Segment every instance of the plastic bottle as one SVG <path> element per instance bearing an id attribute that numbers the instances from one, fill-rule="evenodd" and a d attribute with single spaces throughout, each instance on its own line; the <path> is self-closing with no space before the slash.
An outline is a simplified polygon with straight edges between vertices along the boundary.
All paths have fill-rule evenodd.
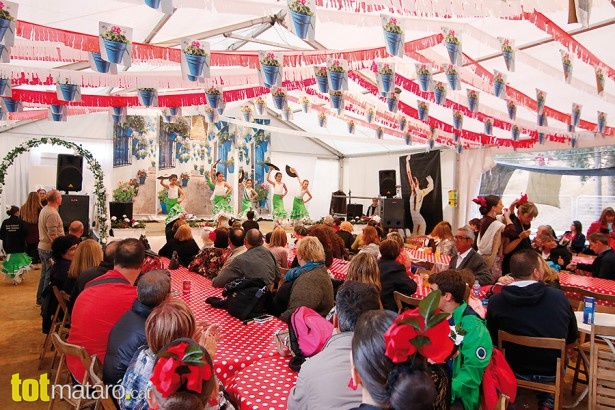
<path id="1" fill-rule="evenodd" d="M 475 280 L 475 281 L 472 287 L 472 292 L 474 297 L 479 298 L 480 292 L 480 285 L 478 280 Z"/>

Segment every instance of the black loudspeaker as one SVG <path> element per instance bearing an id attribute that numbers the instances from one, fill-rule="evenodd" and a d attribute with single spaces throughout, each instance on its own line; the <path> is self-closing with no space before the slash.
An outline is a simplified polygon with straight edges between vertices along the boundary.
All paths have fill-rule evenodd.
<path id="1" fill-rule="evenodd" d="M 404 215 L 404 200 L 396 198 L 384 198 L 383 214 L 381 220 L 383 228 L 390 228 L 401 229 L 405 228 L 404 223 L 405 220 Z"/>
<path id="2" fill-rule="evenodd" d="M 79 156 L 65 154 L 58 154 L 57 163 L 57 168 L 56 189 L 63 191 L 82 191 L 83 157 Z"/>
<path id="3" fill-rule="evenodd" d="M 361 204 L 348 204 L 347 207 L 347 217 L 349 220 L 354 218 L 357 217 L 361 217 L 363 214 L 363 205 Z"/>
<path id="4" fill-rule="evenodd" d="M 59 208 L 58 211 L 63 222 L 65 230 L 67 230 L 69 226 L 73 221 L 78 220 L 82 222 L 84 227 L 84 237 L 89 234 L 89 195 L 68 195 L 66 194 L 62 196 L 62 203 Z"/>
<path id="5" fill-rule="evenodd" d="M 120 202 L 109 202 L 110 217 L 116 217 L 119 219 L 126 217 L 132 220 L 133 216 L 133 202 L 126 203 Z"/>
<path id="6" fill-rule="evenodd" d="M 342 191 L 336 191 L 332 193 L 330 205 L 330 215 L 339 214 L 346 214 L 347 198 L 346 194 Z"/>
<path id="7" fill-rule="evenodd" d="M 396 194 L 396 177 L 395 170 L 379 170 L 379 180 L 380 196 L 383 196 L 389 198 Z"/>

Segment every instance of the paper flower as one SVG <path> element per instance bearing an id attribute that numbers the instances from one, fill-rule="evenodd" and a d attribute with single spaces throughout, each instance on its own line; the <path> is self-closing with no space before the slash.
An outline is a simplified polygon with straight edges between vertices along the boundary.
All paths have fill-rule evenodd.
<path id="1" fill-rule="evenodd" d="M 324 67 L 318 67 L 315 72 L 315 75 L 318 77 L 327 77 L 327 69 Z"/>
<path id="2" fill-rule="evenodd" d="M 254 103 L 255 104 L 263 105 L 266 104 L 265 100 L 263 98 L 259 96 L 260 97 L 255 98 Z"/>
<path id="3" fill-rule="evenodd" d="M 507 100 L 507 107 L 512 109 L 516 108 L 516 103 L 512 100 Z"/>
<path id="4" fill-rule="evenodd" d="M 598 116 L 598 120 L 601 121 L 606 121 L 606 113 L 604 112 L 599 112 Z"/>
<path id="5" fill-rule="evenodd" d="M 14 21 L 14 19 L 7 9 L 5 7 L 4 3 L 0 1 L 0 18 L 11 21 Z"/>
<path id="6" fill-rule="evenodd" d="M 306 3 L 308 2 L 305 0 L 294 0 L 289 6 L 290 10 L 299 14 L 310 16 L 313 16 L 314 14 L 311 10 L 309 6 Z"/>
<path id="7" fill-rule="evenodd" d="M 241 107 L 241 111 L 244 112 L 252 112 L 252 108 L 249 105 L 245 105 Z"/>
<path id="8" fill-rule="evenodd" d="M 467 98 L 470 99 L 470 98 L 477 99 L 478 99 L 478 93 L 474 90 L 468 90 L 467 94 Z"/>
<path id="9" fill-rule="evenodd" d="M 502 74 L 498 72 L 494 78 L 494 82 L 502 83 L 502 85 L 505 81 Z"/>
<path id="10" fill-rule="evenodd" d="M 424 101 L 420 101 L 418 104 L 418 109 L 423 109 L 427 110 L 428 108 L 428 106 L 426 102 Z M 399 121 L 405 121 L 405 117 L 401 117 L 403 118 Z"/>
<path id="11" fill-rule="evenodd" d="M 308 97 L 304 96 L 303 96 L 300 101 L 300 102 L 305 104 L 310 103 L 310 99 Z"/>
<path id="12" fill-rule="evenodd" d="M 454 66 L 455 65 L 447 65 L 446 69 L 445 70 L 445 74 L 448 75 L 458 75 L 458 73 Z"/>
<path id="13" fill-rule="evenodd" d="M 435 87 L 434 85 L 434 90 L 443 91 L 447 90 L 446 89 L 444 83 L 440 82 L 436 82 Z"/>
<path id="14" fill-rule="evenodd" d="M 429 68 L 428 70 L 427 65 L 423 64 L 421 64 L 417 70 L 417 75 L 429 75 L 430 73 Z"/>
<path id="15" fill-rule="evenodd" d="M 460 111 L 454 111 L 453 116 L 454 118 L 458 118 L 459 119 L 463 118 L 463 113 Z"/>
<path id="16" fill-rule="evenodd" d="M 275 97 L 286 97 L 287 95 L 286 91 L 285 91 L 281 88 L 277 88 L 272 92 L 272 96 Z"/>
<path id="17" fill-rule="evenodd" d="M 601 67 L 596 67 L 595 74 L 597 79 L 601 81 L 604 80 L 604 73 Z"/>
<path id="18" fill-rule="evenodd" d="M 385 64 L 380 68 L 379 73 L 379 74 L 384 75 L 393 75 L 394 73 L 393 69 L 391 68 L 389 64 Z"/>
<path id="19" fill-rule="evenodd" d="M 335 72 L 342 73 L 346 71 L 339 60 L 334 60 L 331 66 L 328 68 L 330 72 Z"/>
<path id="20" fill-rule="evenodd" d="M 343 92 L 340 90 L 336 90 L 338 91 L 330 91 L 330 96 L 343 96 Z"/>
<path id="21" fill-rule="evenodd" d="M 270 52 L 266 54 L 266 55 L 260 62 L 262 65 L 279 67 L 280 65 L 279 61 L 275 58 L 275 54 L 271 52 Z"/>
<path id="22" fill-rule="evenodd" d="M 130 40 L 123 34 L 122 29 L 118 26 L 112 26 L 105 30 L 101 35 L 102 38 L 111 41 L 128 44 Z"/>
<path id="23" fill-rule="evenodd" d="M 324 112 L 320 112 L 318 115 L 318 117 L 322 119 L 326 119 L 327 117 L 326 113 Z"/>
<path id="24" fill-rule="evenodd" d="M 221 91 L 217 88 L 212 86 L 204 92 L 206 92 L 206 94 L 215 95 L 220 95 L 221 93 Z"/>
<path id="25" fill-rule="evenodd" d="M 397 19 L 393 17 L 391 17 L 387 23 L 383 27 L 386 32 L 394 33 L 399 34 L 403 34 L 404 31 L 401 28 L 398 24 Z"/>
<path id="26" fill-rule="evenodd" d="M 502 52 L 513 52 L 513 49 L 511 45 L 510 46 L 510 41 L 509 39 L 505 39 L 502 41 L 501 48 Z"/>
<path id="27" fill-rule="evenodd" d="M 537 101 L 544 102 L 546 97 L 544 91 L 538 91 L 537 94 Z"/>
<path id="28" fill-rule="evenodd" d="M 448 30 L 446 33 L 445 38 L 445 42 L 447 43 L 459 45 L 460 43 L 460 41 L 456 35 L 456 34 L 454 30 Z"/>
<path id="29" fill-rule="evenodd" d="M 491 119 L 489 118 L 488 118 L 484 120 L 484 124 L 488 126 L 494 125 L 493 124 L 493 123 Z"/>
<path id="30" fill-rule="evenodd" d="M 192 43 L 184 48 L 183 52 L 186 54 L 191 55 L 202 56 L 204 57 L 208 55 L 208 54 L 202 47 L 200 42 L 198 41 L 192 41 Z"/>

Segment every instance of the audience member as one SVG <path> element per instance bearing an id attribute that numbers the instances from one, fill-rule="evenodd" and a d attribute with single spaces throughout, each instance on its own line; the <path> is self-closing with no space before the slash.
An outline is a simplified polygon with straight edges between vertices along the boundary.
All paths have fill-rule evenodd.
<path id="1" fill-rule="evenodd" d="M 48 203 L 48 194 L 45 189 L 41 188 L 40 188 L 36 191 L 39 198 L 39 200 L 42 206 L 43 207 L 47 205 Z"/>
<path id="2" fill-rule="evenodd" d="M 578 269 L 592 272 L 592 276 L 598 278 L 615 280 L 615 251 L 609 246 L 608 238 L 604 233 L 596 232 L 589 235 L 590 249 L 597 255 L 592 264 L 570 264 L 569 269 L 574 270 Z"/>
<path id="3" fill-rule="evenodd" d="M 75 220 L 69 225 L 68 232 L 69 235 L 72 235 L 79 239 L 83 238 L 84 230 L 84 226 L 82 222 L 77 220 Z"/>
<path id="4" fill-rule="evenodd" d="M 357 406 L 361 403 L 361 392 L 348 388 L 347 381 L 351 366 L 350 361 L 350 354 L 354 329 L 359 318 L 364 312 L 380 309 L 379 291 L 375 287 L 368 284 L 355 281 L 346 280 L 339 290 L 336 297 L 336 312 L 333 317 L 334 333 L 328 341 L 321 352 L 310 358 L 302 365 L 295 385 L 288 396 L 288 409 L 292 410 L 333 408 L 342 409 Z M 366 253 L 365 257 L 373 258 Z"/>
<path id="5" fill-rule="evenodd" d="M 325 251 L 325 266 L 330 267 L 334 258 L 342 258 L 345 252 L 343 240 L 338 236 L 336 231 L 331 227 L 324 224 L 317 224 L 309 228 L 309 235 L 315 237 L 319 240 Z"/>
<path id="6" fill-rule="evenodd" d="M 122 315 L 110 331 L 103 370 L 103 380 L 106 385 L 114 385 L 120 383 L 136 351 L 143 345 L 147 343 L 145 332 L 145 323 L 152 310 L 168 298 L 170 293 L 171 285 L 170 273 L 166 270 L 155 270 L 144 273 L 137 282 L 137 298 L 133 303 L 131 309 Z"/>
<path id="7" fill-rule="evenodd" d="M 227 266 L 222 268 L 217 277 L 212 280 L 212 285 L 218 288 L 222 288 L 233 280 L 245 277 L 252 278 L 260 278 L 268 285 L 273 285 L 279 277 L 277 263 L 274 256 L 268 249 L 263 246 L 263 236 L 261 232 L 255 229 L 251 229 L 246 234 L 244 241 L 247 251 L 233 259 Z"/>
<path id="8" fill-rule="evenodd" d="M 280 227 L 275 227 L 271 233 L 271 236 L 269 242 L 268 249 L 275 257 L 279 267 L 286 269 L 288 266 L 288 264 L 287 236 L 285 230 Z"/>
<path id="9" fill-rule="evenodd" d="M 325 257 L 325 252 L 319 240 L 313 237 L 305 237 L 299 244 L 297 251 L 297 255 L 299 266 L 291 269 L 287 272 L 284 278 L 285 282 L 290 284 L 291 290 L 288 305 L 285 311 L 280 315 L 280 319 L 286 322 L 288 322 L 293 312 L 302 305 L 308 307 L 321 314 L 324 318 L 334 305 L 334 296 L 333 287 L 326 268 L 324 265 Z"/>
<path id="10" fill-rule="evenodd" d="M 367 253 L 357 255 L 353 258 L 348 266 L 346 278 L 347 281 L 356 281 L 368 284 L 373 286 L 378 290 L 379 296 L 382 290 L 382 286 L 380 280 L 380 269 L 376 258 L 372 255 Z"/>
<path id="11" fill-rule="evenodd" d="M 549 266 L 559 272 L 559 270 L 563 269 L 570 264 L 573 255 L 563 246 L 557 244 L 555 237 L 548 234 L 540 234 L 540 246 L 538 250 L 541 254 L 542 258 L 548 262 Z"/>
<path id="12" fill-rule="evenodd" d="M 215 238 L 214 229 L 209 227 L 205 227 L 201 235 L 201 238 L 203 242 L 203 246 L 201 249 L 213 247 L 213 238 Z"/>
<path id="13" fill-rule="evenodd" d="M 134 283 L 140 273 L 145 251 L 141 241 L 132 238 L 122 240 L 117 246 L 115 254 L 114 269 L 88 283 L 75 302 L 71 318 L 71 328 L 67 342 L 85 347 L 89 355 L 96 355 L 104 366 L 108 337 L 111 329 L 123 314 L 130 309 L 137 295 Z M 68 368 L 77 381 L 83 380 L 84 370 L 79 359 L 73 356 L 67 356 L 66 360 Z"/>
<path id="14" fill-rule="evenodd" d="M 474 218 L 469 221 L 467 226 L 473 231 L 475 239 L 472 245 L 472 248 L 477 251 L 478 250 L 477 241 L 478 236 L 479 236 L 481 220 L 477 218 Z"/>
<path id="15" fill-rule="evenodd" d="M 251 229 L 261 230 L 259 225 L 258 222 L 254 221 L 255 213 L 252 209 L 246 213 L 247 220 L 242 223 L 242 227 L 245 233 Z"/>
<path id="16" fill-rule="evenodd" d="M 227 266 L 234 258 L 242 254 L 247 250 L 244 244 L 245 234 L 244 230 L 240 227 L 233 227 L 229 232 L 229 245 L 230 251 L 225 261 L 223 266 Z"/>
<path id="17" fill-rule="evenodd" d="M 430 239 L 429 243 L 435 253 L 438 254 L 451 256 L 455 256 L 457 252 L 453 238 L 452 228 L 449 222 L 445 221 L 438 222 L 429 235 Z"/>
<path id="18" fill-rule="evenodd" d="M 64 289 L 70 296 L 77 285 L 77 280 L 83 272 L 96 267 L 103 261 L 103 251 L 101 246 L 96 240 L 88 239 L 78 243 L 73 259 L 68 271 L 68 278 L 64 287 Z"/>
<path id="19" fill-rule="evenodd" d="M 353 234 L 354 227 L 349 221 L 345 221 L 340 224 L 340 230 L 337 231 L 337 234 L 341 237 L 344 242 L 344 248 L 349 251 L 355 238 Z"/>
<path id="20" fill-rule="evenodd" d="M 407 272 L 411 272 L 412 263 L 410 255 L 405 251 L 405 247 L 404 240 L 402 236 L 399 232 L 395 231 L 387 233 L 386 239 L 391 239 L 395 241 L 398 245 L 400 249 L 399 257 L 395 260 L 405 266 Z"/>
<path id="21" fill-rule="evenodd" d="M 379 247 L 380 243 L 380 237 L 377 230 L 371 226 L 366 226 L 363 230 L 361 239 L 363 246 L 359 253 L 368 253 L 372 255 L 377 258 L 380 257 Z"/>
<path id="22" fill-rule="evenodd" d="M 38 251 L 39 234 L 38 231 L 38 220 L 42 207 L 39 195 L 35 192 L 30 192 L 25 203 L 22 206 L 20 210 L 20 217 L 26 224 L 26 235 L 27 253 L 32 259 L 32 263 L 36 264 L 40 263 L 40 259 Z"/>
<path id="23" fill-rule="evenodd" d="M 340 230 L 340 226 L 342 222 L 341 218 L 337 217 L 334 217 L 333 220 L 333 226 L 332 224 L 333 230 L 334 228 L 336 232 Z"/>
<path id="24" fill-rule="evenodd" d="M 477 241 L 477 252 L 483 258 L 488 269 L 495 271 L 495 277 L 499 276 L 500 269 L 495 259 L 501 257 L 502 251 L 502 232 L 505 228 L 505 224 L 498 220 L 497 216 L 502 214 L 503 208 L 502 199 L 498 196 L 492 195 L 488 195 L 484 197 L 480 196 L 473 200 L 479 207 L 479 211 L 482 216 Z"/>
<path id="25" fill-rule="evenodd" d="M 159 255 L 164 257 L 171 258 L 174 251 L 177 252 L 178 258 L 180 265 L 187 267 L 193 259 L 199 252 L 199 247 L 193 237 L 191 228 L 186 224 L 182 224 L 177 230 L 173 239 L 165 244 L 159 251 Z"/>
<path id="26" fill-rule="evenodd" d="M 381 212 L 380 210 L 379 199 L 377 198 L 373 198 L 372 200 L 372 204 L 368 207 L 365 214 L 367 217 L 380 216 Z"/>
<path id="27" fill-rule="evenodd" d="M 206 247 L 200 250 L 188 267 L 190 271 L 196 272 L 210 279 L 212 279 L 216 277 L 225 264 L 225 263 L 229 254 L 228 244 L 229 246 L 229 230 L 226 228 L 216 228 L 209 237 L 213 239 L 213 247 Z"/>
<path id="28" fill-rule="evenodd" d="M 120 241 L 112 241 L 105 246 L 102 262 L 100 262 L 98 266 L 87 269 L 81 272 L 76 279 L 76 283 L 71 294 L 68 306 L 71 311 L 78 296 L 84 289 L 88 282 L 98 277 L 103 275 L 108 271 L 113 269 L 116 249 Z"/>
<path id="29" fill-rule="evenodd" d="M 587 232 L 587 238 L 593 233 L 602 233 L 606 235 L 609 240 L 610 247 L 615 247 L 615 210 L 611 207 L 607 207 L 603 209 L 598 220 L 594 222 L 592 222 Z"/>
<path id="30" fill-rule="evenodd" d="M 581 221 L 575 220 L 570 227 L 570 231 L 566 231 L 559 240 L 559 245 L 566 246 L 571 252 L 576 253 L 581 253 L 585 248 L 586 238 L 582 231 L 582 226 Z"/>
<path id="31" fill-rule="evenodd" d="M 501 293 L 491 297 L 487 311 L 487 324 L 494 346 L 498 341 L 498 331 L 502 330 L 515 335 L 566 339 L 566 344 L 572 344 L 577 340 L 578 334 L 576 318 L 569 301 L 562 291 L 546 286 L 542 281 L 544 273 L 541 264 L 539 255 L 530 248 L 514 253 L 510 261 L 511 276 L 514 280 L 512 284 L 503 287 Z M 518 378 L 547 383 L 555 381 L 556 362 L 558 351 L 504 344 L 507 361 Z M 553 396 L 546 393 L 541 393 L 539 406 L 553 409 L 554 403 Z"/>
<path id="32" fill-rule="evenodd" d="M 394 292 L 398 291 L 406 295 L 412 295 L 416 291 L 417 285 L 408 275 L 403 265 L 396 261 L 400 251 L 398 244 L 394 240 L 386 239 L 380 245 L 380 249 L 381 259 L 377 262 L 380 270 L 380 280 L 382 288 L 380 296 L 383 308 L 397 312 L 397 308 L 394 298 Z"/>
<path id="33" fill-rule="evenodd" d="M 480 402 L 480 388 L 485 369 L 489 363 L 493 347 L 490 337 L 484 322 L 474 310 L 464 301 L 464 295 L 467 287 L 457 270 L 450 269 L 432 274 L 429 279 L 431 291 L 440 290 L 441 294 L 439 308 L 450 315 L 449 320 L 449 326 L 459 326 L 465 331 L 465 335 L 459 345 L 458 353 L 452 360 L 452 401 L 455 408 L 478 409 Z"/>
<path id="34" fill-rule="evenodd" d="M 491 273 L 487 267 L 482 257 L 471 247 L 474 242 L 474 234 L 470 227 L 463 227 L 458 229 L 454 238 L 457 254 L 450 259 L 449 266 L 450 269 L 468 269 L 472 271 L 475 277 L 479 282 L 481 286 L 492 284 L 494 281 Z"/>
<path id="35" fill-rule="evenodd" d="M 172 241 L 177 230 L 180 226 L 187 223 L 185 219 L 185 214 L 179 211 L 182 209 L 177 207 L 173 207 L 169 210 L 169 214 L 165 220 L 165 237 L 167 242 Z"/>
<path id="36" fill-rule="evenodd" d="M 64 235 L 63 224 L 62 220 L 59 214 L 58 209 L 62 202 L 62 196 L 60 192 L 56 190 L 51 190 L 47 195 L 47 205 L 40 211 L 38 224 L 39 232 L 39 240 L 38 247 L 39 255 L 42 265 L 41 274 L 36 299 L 37 304 L 40 305 L 42 301 L 42 292 L 48 284 L 51 266 L 51 243 L 58 237 Z"/>

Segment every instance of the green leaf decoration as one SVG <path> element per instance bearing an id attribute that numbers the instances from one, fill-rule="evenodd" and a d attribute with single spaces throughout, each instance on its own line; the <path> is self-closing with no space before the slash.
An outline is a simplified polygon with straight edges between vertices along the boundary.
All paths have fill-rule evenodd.
<path id="1" fill-rule="evenodd" d="M 206 363 L 203 359 L 204 355 L 202 350 L 197 346 L 189 345 L 186 349 L 183 360 L 184 363 L 188 363 L 198 365 L 203 365 Z"/>
<path id="2" fill-rule="evenodd" d="M 397 326 L 398 325 L 406 324 L 411 326 L 417 330 L 420 330 L 420 325 L 419 321 L 415 318 L 407 318 L 400 320 L 397 322 Z"/>
<path id="3" fill-rule="evenodd" d="M 461 325 L 462 324 L 456 324 L 455 327 L 455 331 L 458 335 L 463 336 L 464 336 L 468 333 L 467 332 Z"/>
<path id="4" fill-rule="evenodd" d="M 426 323 L 428 322 L 430 316 L 437 310 L 441 295 L 441 293 L 438 289 L 437 291 L 433 291 L 429 293 L 426 297 L 419 302 L 419 311 L 420 315 L 424 318 Z"/>
<path id="5" fill-rule="evenodd" d="M 447 319 L 449 315 L 448 313 L 443 312 L 439 312 L 429 317 L 426 322 L 426 329 L 428 329 L 433 327 L 442 321 Z"/>
<path id="6" fill-rule="evenodd" d="M 421 335 L 417 335 L 416 337 L 411 340 L 411 344 L 418 349 L 424 346 L 430 345 L 431 341 L 425 336 Z"/>

